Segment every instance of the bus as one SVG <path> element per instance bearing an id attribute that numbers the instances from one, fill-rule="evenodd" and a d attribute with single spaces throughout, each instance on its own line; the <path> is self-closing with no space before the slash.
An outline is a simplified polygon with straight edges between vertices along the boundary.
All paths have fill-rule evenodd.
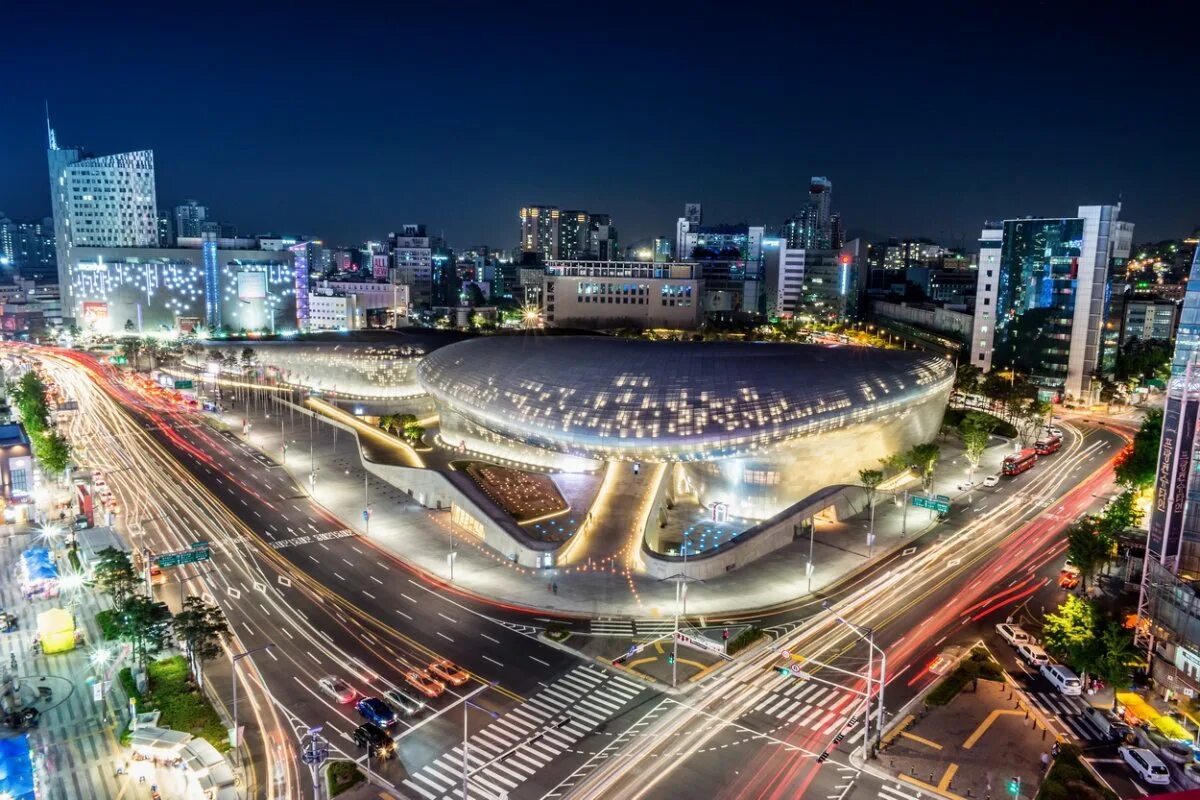
<path id="1" fill-rule="evenodd" d="M 1003 475 L 1010 477 L 1017 475 L 1033 467 L 1038 458 L 1038 454 L 1036 450 L 1032 448 L 1026 448 L 1019 453 L 1005 458 L 1002 465 L 1002 471 Z"/>
<path id="2" fill-rule="evenodd" d="M 1044 439 L 1040 439 L 1034 443 L 1035 452 L 1040 456 L 1048 455 L 1056 452 L 1061 448 L 1062 442 L 1061 436 L 1056 436 L 1052 435 Z"/>

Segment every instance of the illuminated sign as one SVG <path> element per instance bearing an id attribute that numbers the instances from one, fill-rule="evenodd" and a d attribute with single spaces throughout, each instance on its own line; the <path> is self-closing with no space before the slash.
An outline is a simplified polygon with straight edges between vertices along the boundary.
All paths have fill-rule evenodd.
<path id="1" fill-rule="evenodd" d="M 267 298 L 267 274 L 261 270 L 251 272 L 238 272 L 237 277 L 237 286 L 238 298 L 242 300 L 263 299 Z"/>

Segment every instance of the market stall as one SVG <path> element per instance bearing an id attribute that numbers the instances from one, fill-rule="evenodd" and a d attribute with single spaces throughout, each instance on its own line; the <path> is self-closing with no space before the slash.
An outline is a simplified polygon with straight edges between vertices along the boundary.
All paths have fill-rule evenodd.
<path id="1" fill-rule="evenodd" d="M 46 548 L 31 548 L 22 552 L 19 567 L 22 593 L 26 599 L 58 597 L 60 589 L 59 573 L 50 550 Z"/>
<path id="2" fill-rule="evenodd" d="M 37 616 L 38 634 L 43 653 L 48 655 L 53 653 L 66 652 L 73 650 L 76 644 L 76 635 L 73 615 L 65 609 L 58 608 L 45 611 Z"/>

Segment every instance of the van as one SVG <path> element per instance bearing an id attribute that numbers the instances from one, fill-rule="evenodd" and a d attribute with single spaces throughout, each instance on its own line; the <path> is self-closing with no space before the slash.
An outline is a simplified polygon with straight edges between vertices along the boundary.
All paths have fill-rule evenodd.
<path id="1" fill-rule="evenodd" d="M 1109 711 L 1089 705 L 1087 712 L 1087 718 L 1100 733 L 1103 738 L 1111 742 L 1124 741 L 1131 731 L 1130 727 Z"/>
<path id="2" fill-rule="evenodd" d="M 1117 749 L 1123 761 L 1144 781 L 1149 784 L 1166 785 L 1170 784 L 1170 774 L 1165 764 L 1150 749 L 1133 747 L 1121 747 Z"/>
<path id="3" fill-rule="evenodd" d="M 1040 672 L 1059 692 L 1065 695 L 1073 695 L 1077 696 L 1082 694 L 1082 685 L 1079 677 L 1063 664 L 1042 664 Z"/>

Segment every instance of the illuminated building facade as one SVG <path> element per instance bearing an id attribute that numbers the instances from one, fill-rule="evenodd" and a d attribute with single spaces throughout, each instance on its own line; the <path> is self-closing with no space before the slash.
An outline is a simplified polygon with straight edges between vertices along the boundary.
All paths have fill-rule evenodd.
<path id="1" fill-rule="evenodd" d="M 1026 374 L 1049 395 L 1060 394 L 1086 401 L 1099 389 L 1093 377 L 1102 364 L 1102 324 L 1107 317 L 1109 265 L 1128 259 L 1133 225 L 1118 221 L 1119 206 L 1079 206 L 1077 217 L 1012 219 L 985 229 L 981 238 L 971 362 L 983 370 L 1015 368 Z"/>
<path id="2" fill-rule="evenodd" d="M 541 277 L 543 318 L 546 325 L 553 327 L 577 327 L 591 329 L 625 327 L 682 329 L 691 330 L 699 326 L 702 315 L 703 282 L 696 277 L 696 265 L 689 263 L 658 264 L 642 262 L 602 261 L 550 261 Z"/>
<path id="3" fill-rule="evenodd" d="M 291 251 L 270 251 L 221 248 L 218 240 L 208 239 L 198 248 L 107 248 L 73 247 L 70 269 L 73 276 L 72 293 L 79 306 L 78 324 L 82 329 L 119 333 L 127 329 L 143 332 L 173 331 L 205 326 L 212 330 L 275 332 L 295 331 L 301 325 L 297 315 L 294 255 Z"/>
<path id="4" fill-rule="evenodd" d="M 81 311 L 79 300 L 74 293 L 76 282 L 72 269 L 77 260 L 72 252 L 75 247 L 155 247 L 159 242 L 158 220 L 153 152 L 148 150 L 94 157 L 77 148 L 58 148 L 55 133 L 47 121 L 49 144 L 47 152 L 55 233 L 58 281 L 62 294 L 64 318 L 77 319 Z"/>
<path id="5" fill-rule="evenodd" d="M 764 520 L 827 485 L 858 482 L 857 470 L 876 466 L 881 458 L 933 438 L 938 431 L 953 380 L 952 363 L 928 354 L 854 347 L 726 342 L 664 342 L 593 337 L 488 337 L 446 346 L 425 357 L 417 368 L 418 378 L 440 411 L 442 443 L 533 464 L 569 469 L 598 469 L 605 460 L 672 462 L 675 482 L 704 506 L 722 502 L 736 516 Z"/>

